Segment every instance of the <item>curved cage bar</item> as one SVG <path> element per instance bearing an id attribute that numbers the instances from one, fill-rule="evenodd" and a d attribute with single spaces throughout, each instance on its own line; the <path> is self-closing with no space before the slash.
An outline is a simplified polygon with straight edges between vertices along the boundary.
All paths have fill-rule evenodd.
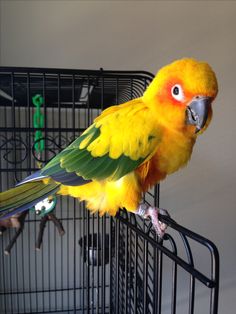
<path id="1" fill-rule="evenodd" d="M 194 305 L 195 305 L 196 291 L 196 281 L 202 283 L 205 287 L 209 288 L 209 300 L 207 313 L 217 313 L 218 309 L 219 275 L 219 256 L 217 248 L 211 241 L 181 226 L 169 217 L 160 215 L 160 220 L 168 224 L 168 231 L 164 238 L 162 241 L 158 241 L 155 234 L 147 223 L 143 225 L 143 221 L 138 222 L 132 219 L 133 214 L 124 215 L 123 210 L 118 214 L 117 218 L 125 228 L 131 229 L 139 239 L 150 246 L 149 251 L 155 250 L 151 258 L 149 257 L 148 262 L 146 261 L 147 253 L 145 250 L 140 250 L 140 255 L 143 255 L 142 259 L 147 271 L 139 276 L 143 276 L 143 282 L 147 285 L 146 273 L 152 273 L 151 277 L 155 278 L 154 264 L 158 261 L 159 281 L 159 290 L 156 291 L 156 296 L 160 298 L 158 300 L 159 312 L 156 313 L 162 313 L 161 308 L 162 303 L 166 303 L 167 301 L 162 295 L 162 281 L 164 280 L 163 263 L 163 255 L 167 258 L 172 261 L 172 269 L 168 269 L 172 274 L 171 282 L 172 288 L 172 294 L 169 295 L 170 300 L 169 305 L 170 312 L 165 313 L 178 313 L 178 307 L 176 301 L 177 273 L 178 275 L 177 267 L 179 267 L 189 274 L 189 287 L 187 291 L 189 295 L 187 305 L 188 303 L 188 309 L 185 313 L 201 313 L 202 309 L 200 307 L 198 312 Z M 195 267 L 193 254 L 188 238 L 204 246 L 208 249 L 208 253 L 210 257 L 210 267 L 207 275 L 202 271 Z M 148 313 L 149 311 L 147 305 L 143 302 L 143 308 L 140 312 Z M 172 234 L 176 230 L 180 235 L 179 240 L 175 234 L 175 236 L 168 234 L 169 230 Z M 139 308 L 134 306 L 132 313 L 139 313 Z M 155 301 L 153 299 L 153 305 L 151 301 L 149 307 L 153 309 Z M 178 249 L 182 245 L 182 252 L 178 255 Z M 153 267 L 149 267 L 149 263 L 153 263 Z M 137 259 L 137 254 L 136 252 L 134 259 Z M 149 313 L 153 313 L 151 309 Z"/>
<path id="2" fill-rule="evenodd" d="M 59 197 L 52 213 L 43 217 L 31 209 L 21 216 L 21 229 L 0 227 L 0 313 L 64 313 L 127 313 L 182 314 L 189 313 L 200 314 L 204 313 L 217 314 L 219 279 L 219 258 L 217 249 L 212 242 L 181 226 L 170 218 L 164 216 L 159 219 L 170 225 L 163 241 L 159 241 L 152 229 L 151 223 L 123 210 L 115 217 L 92 215 L 88 212 L 83 204 L 72 199 Z M 86 129 L 96 116 L 105 108 L 141 96 L 153 77 L 151 73 L 139 71 L 72 70 L 64 69 L 27 68 L 0 67 L 0 191 L 6 190 L 36 170 L 64 148 Z M 34 114 L 36 109 L 31 99 L 37 94 L 43 97 L 41 112 L 44 116 L 44 125 L 36 129 L 34 125 Z M 159 185 L 144 195 L 144 202 L 154 206 L 159 206 Z M 40 138 L 34 135 L 39 130 Z M 39 153 L 37 147 L 43 148 Z"/>

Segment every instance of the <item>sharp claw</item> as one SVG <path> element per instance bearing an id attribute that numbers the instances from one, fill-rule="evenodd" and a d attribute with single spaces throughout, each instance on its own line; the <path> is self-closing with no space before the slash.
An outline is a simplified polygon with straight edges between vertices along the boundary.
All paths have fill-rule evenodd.
<path id="1" fill-rule="evenodd" d="M 141 215 L 145 218 L 146 218 L 150 217 L 152 222 L 153 227 L 160 238 L 164 238 L 163 237 L 168 226 L 164 223 L 158 220 L 158 214 L 170 216 L 166 209 L 161 209 L 154 207 L 150 207 L 146 206 L 146 208 L 144 208 L 145 204 L 143 204 L 141 208 L 142 213 Z"/>
<path id="2" fill-rule="evenodd" d="M 170 215 L 166 209 L 160 208 L 159 209 L 159 213 L 164 216 L 170 217 Z"/>

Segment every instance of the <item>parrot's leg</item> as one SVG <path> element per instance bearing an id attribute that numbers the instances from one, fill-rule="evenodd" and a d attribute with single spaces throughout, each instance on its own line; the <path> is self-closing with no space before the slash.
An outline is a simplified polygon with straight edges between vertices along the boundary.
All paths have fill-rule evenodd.
<path id="1" fill-rule="evenodd" d="M 140 204 L 139 208 L 137 209 L 136 214 L 140 215 L 141 216 L 145 219 L 149 217 L 151 218 L 152 224 L 155 230 L 160 238 L 164 238 L 163 237 L 167 228 L 167 225 L 164 223 L 160 221 L 159 222 L 158 215 L 160 213 L 162 215 L 170 216 L 167 210 L 155 207 L 152 207 L 146 204 Z"/>

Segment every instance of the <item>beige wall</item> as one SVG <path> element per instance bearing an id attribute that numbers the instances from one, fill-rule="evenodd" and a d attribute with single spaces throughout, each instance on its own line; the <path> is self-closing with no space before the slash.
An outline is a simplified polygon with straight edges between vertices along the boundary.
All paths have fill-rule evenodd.
<path id="1" fill-rule="evenodd" d="M 214 106 L 214 119 L 207 133 L 199 139 L 191 161 L 187 168 L 171 177 L 161 185 L 161 206 L 169 209 L 175 220 L 213 240 L 219 248 L 221 259 L 221 279 L 220 314 L 235 314 L 236 302 L 236 191 L 235 187 L 236 177 L 235 162 L 236 142 L 235 138 L 236 130 L 236 1 L 85 1 L 1 1 L 1 48 L 0 65 L 99 69 L 101 66 L 105 69 L 146 70 L 156 72 L 159 67 L 174 59 L 185 56 L 190 56 L 209 61 L 217 73 L 220 91 Z"/>

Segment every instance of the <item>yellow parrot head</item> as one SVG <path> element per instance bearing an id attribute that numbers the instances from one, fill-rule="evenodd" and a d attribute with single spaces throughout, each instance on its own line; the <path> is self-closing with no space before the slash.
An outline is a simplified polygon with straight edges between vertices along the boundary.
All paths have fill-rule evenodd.
<path id="1" fill-rule="evenodd" d="M 207 63 L 188 58 L 183 58 L 185 59 L 178 60 L 160 69 L 156 76 L 143 95 L 143 99 L 146 104 L 154 110 L 159 121 L 171 128 L 178 129 L 187 129 L 191 134 L 201 133 L 206 129 L 210 122 L 212 115 L 212 107 L 211 105 L 217 94 L 218 90 L 217 80 L 214 72 Z"/>

